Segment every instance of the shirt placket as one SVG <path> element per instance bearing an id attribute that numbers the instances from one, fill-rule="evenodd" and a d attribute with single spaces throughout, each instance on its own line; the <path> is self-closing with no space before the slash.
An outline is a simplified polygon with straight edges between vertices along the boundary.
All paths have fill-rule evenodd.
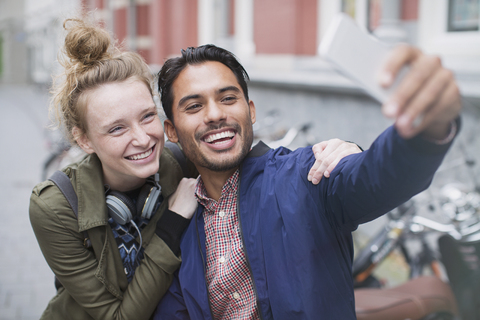
<path id="1" fill-rule="evenodd" d="M 251 277 L 247 267 L 241 241 L 236 213 L 236 205 L 238 173 L 236 173 L 225 185 L 220 198 L 218 202 L 206 197 L 201 180 L 197 188 L 197 196 L 205 208 L 205 223 L 207 254 L 207 282 L 212 309 L 215 318 L 230 319 L 241 318 L 252 318 L 248 315 L 255 309 L 255 296 Z M 254 311 L 253 319 L 257 318 L 258 314 Z"/>

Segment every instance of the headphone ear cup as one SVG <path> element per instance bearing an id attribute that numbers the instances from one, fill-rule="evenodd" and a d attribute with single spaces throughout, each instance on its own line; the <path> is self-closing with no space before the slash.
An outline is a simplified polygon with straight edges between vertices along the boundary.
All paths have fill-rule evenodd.
<path id="1" fill-rule="evenodd" d="M 136 214 L 136 210 L 132 200 L 129 197 L 122 193 L 117 191 L 111 191 L 106 198 L 106 202 L 109 214 L 113 219 L 116 222 L 121 225 L 124 225 L 132 220 L 132 217 Z"/>
<path id="2" fill-rule="evenodd" d="M 153 187 L 153 186 L 147 183 L 147 184 L 144 185 L 139 193 L 137 200 L 136 207 L 137 212 L 143 217 L 144 215 L 144 211 L 146 202 L 150 194 L 150 192 Z"/>
<path id="3" fill-rule="evenodd" d="M 147 183 L 141 190 L 138 198 L 137 205 L 137 213 L 141 214 L 142 218 L 150 219 L 152 215 L 161 193 L 161 187 L 153 186 Z"/>

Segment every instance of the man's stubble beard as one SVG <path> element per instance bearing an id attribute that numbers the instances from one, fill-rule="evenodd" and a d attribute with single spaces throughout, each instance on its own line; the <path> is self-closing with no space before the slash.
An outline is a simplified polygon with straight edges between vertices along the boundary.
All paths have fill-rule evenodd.
<path id="1" fill-rule="evenodd" d="M 203 154 L 198 150 L 196 142 L 190 140 L 187 144 L 179 135 L 179 141 L 183 148 L 185 154 L 188 159 L 193 162 L 196 167 L 200 167 L 208 169 L 215 172 L 224 172 L 229 171 L 240 166 L 250 150 L 251 146 L 253 142 L 253 128 L 250 120 L 245 130 L 245 134 L 242 147 L 240 152 L 236 158 L 227 160 L 219 161 L 214 161 L 214 159 L 209 159 Z M 236 133 L 240 135 L 242 131 L 240 128 Z"/>

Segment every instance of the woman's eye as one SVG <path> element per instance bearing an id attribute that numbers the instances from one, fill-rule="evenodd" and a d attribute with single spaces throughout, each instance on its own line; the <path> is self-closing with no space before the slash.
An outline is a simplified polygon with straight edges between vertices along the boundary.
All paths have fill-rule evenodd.
<path id="1" fill-rule="evenodd" d="M 119 126 L 113 128 L 108 132 L 111 133 L 116 133 L 120 131 L 123 127 Z"/>
<path id="2" fill-rule="evenodd" d="M 157 114 L 153 112 L 151 113 L 149 113 L 144 116 L 144 120 L 151 119 Z"/>

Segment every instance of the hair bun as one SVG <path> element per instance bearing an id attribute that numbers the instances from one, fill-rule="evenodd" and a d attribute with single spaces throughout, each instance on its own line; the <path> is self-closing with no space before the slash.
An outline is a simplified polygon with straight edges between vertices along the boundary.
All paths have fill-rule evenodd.
<path id="1" fill-rule="evenodd" d="M 68 32 L 68 33 L 65 39 L 65 51 L 67 55 L 73 62 L 77 61 L 85 65 L 91 65 L 98 61 L 110 57 L 108 50 L 111 44 L 111 38 L 107 31 L 99 27 L 87 25 L 84 21 L 76 19 L 67 19 L 64 23 L 64 27 Z M 70 22 L 68 27 L 66 26 L 67 22 Z"/>

